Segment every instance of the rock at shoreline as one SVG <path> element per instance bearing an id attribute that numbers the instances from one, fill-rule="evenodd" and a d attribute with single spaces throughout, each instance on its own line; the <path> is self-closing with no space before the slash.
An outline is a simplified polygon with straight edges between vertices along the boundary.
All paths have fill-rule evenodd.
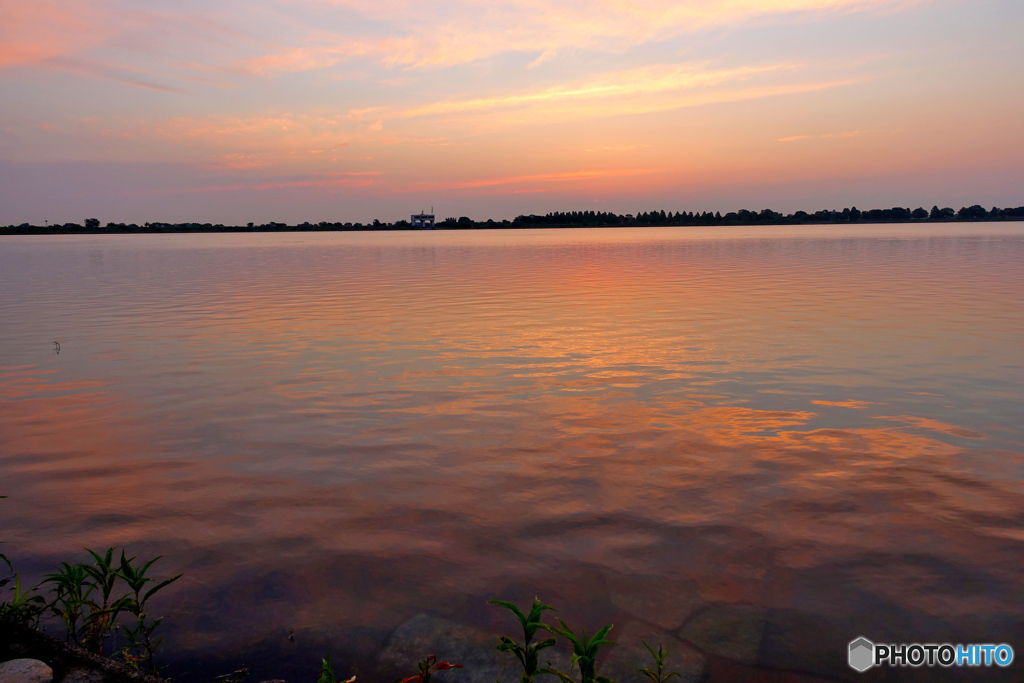
<path id="1" fill-rule="evenodd" d="M 0 683 L 162 683 L 160 679 L 129 668 L 122 663 L 91 653 L 74 644 L 60 641 L 36 630 L 10 623 L 0 625 Z M 24 669 L 20 662 L 35 662 L 30 667 Z M 8 676 L 5 671 L 13 675 Z"/>
<path id="2" fill-rule="evenodd" d="M 0 663 L 0 683 L 51 683 L 53 676 L 53 670 L 45 663 L 35 659 L 22 658 Z"/>

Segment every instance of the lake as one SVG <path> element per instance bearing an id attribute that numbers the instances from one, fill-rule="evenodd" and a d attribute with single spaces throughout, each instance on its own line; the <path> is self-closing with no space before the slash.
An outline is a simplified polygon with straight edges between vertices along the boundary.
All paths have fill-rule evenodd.
<path id="1" fill-rule="evenodd" d="M 816 678 L 847 678 L 846 644 L 860 635 L 881 643 L 1005 643 L 1024 648 L 1024 223 L 982 224 L 349 233 L 4 237 L 0 242 L 0 489 L 1 548 L 33 582 L 66 561 L 86 560 L 85 548 L 125 547 L 138 557 L 164 556 L 151 571 L 185 576 L 153 600 L 165 620 L 160 658 L 174 681 L 202 683 L 246 665 L 252 680 L 314 681 L 328 652 L 339 675 L 390 682 L 427 653 L 467 664 L 447 680 L 519 680 L 503 654 L 492 652 L 498 632 L 520 637 L 509 614 L 485 602 L 494 597 L 526 604 L 538 595 L 575 629 L 615 623 L 604 669 L 627 683 L 647 661 L 640 640 L 664 642 L 684 680 L 756 680 L 770 670 Z M 874 671 L 858 680 L 935 679 L 935 670 Z M 1020 663 L 986 677 L 1018 680 Z"/>

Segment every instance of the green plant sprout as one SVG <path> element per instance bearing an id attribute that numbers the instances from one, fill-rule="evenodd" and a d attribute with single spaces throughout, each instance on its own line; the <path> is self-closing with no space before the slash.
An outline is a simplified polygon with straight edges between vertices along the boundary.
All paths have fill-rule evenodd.
<path id="1" fill-rule="evenodd" d="M 322 667 L 320 676 L 317 683 L 338 683 L 338 679 L 336 678 L 330 659 L 329 655 L 324 659 L 322 661 Z M 357 677 L 353 675 L 353 676 L 341 683 L 354 683 Z"/>
<path id="2" fill-rule="evenodd" d="M 115 598 L 112 602 L 111 597 L 118 575 L 113 565 L 113 548 L 108 548 L 106 552 L 102 555 L 86 547 L 87 552 L 94 558 L 94 565 L 82 564 L 82 568 L 89 576 L 94 587 L 102 596 L 101 601 L 87 600 L 83 603 L 90 609 L 86 620 L 85 635 L 82 644 L 97 654 L 102 655 L 105 640 L 114 629 L 117 616 L 126 606 L 125 598 Z"/>
<path id="3" fill-rule="evenodd" d="M 66 640 L 80 645 L 80 628 L 78 624 L 83 606 L 87 605 L 89 596 L 95 588 L 95 584 L 88 582 L 88 574 L 82 564 L 72 565 L 63 561 L 60 571 L 45 576 L 43 583 L 51 583 L 56 584 L 52 590 L 55 595 L 51 608 L 52 613 L 61 619 L 66 631 Z"/>
<path id="4" fill-rule="evenodd" d="M 664 651 L 659 641 L 659 647 L 656 653 L 650 645 L 643 641 L 644 645 L 651 654 L 655 663 L 655 670 L 644 667 L 637 669 L 653 683 L 665 683 L 674 676 L 678 677 L 681 675 L 677 672 L 671 672 L 667 674 L 663 674 L 664 666 L 664 662 L 669 652 Z"/>
<path id="5" fill-rule="evenodd" d="M 138 670 L 143 666 L 151 673 L 158 673 L 153 657 L 161 642 L 152 637 L 163 618 L 149 619 L 146 605 L 152 596 L 181 577 L 181 573 L 161 582 L 146 574 L 159 557 L 138 566 L 122 551 L 119 563 L 115 567 L 114 548 L 108 548 L 103 554 L 86 548 L 94 563 L 62 564 L 59 571 L 46 576 L 44 582 L 52 584 L 53 602 L 46 607 L 61 620 L 66 632 L 66 640 L 76 643 L 97 654 L 103 655 L 104 644 L 115 628 L 122 628 L 129 643 L 111 655 L 118 656 L 131 668 Z M 117 619 L 122 613 L 133 616 L 132 625 L 118 626 Z M 117 584 L 123 581 L 131 591 L 121 596 L 114 595 Z"/>
<path id="6" fill-rule="evenodd" d="M 555 644 L 555 639 L 549 639 L 536 643 L 530 643 L 542 625 L 540 619 L 543 611 L 548 610 L 557 611 L 554 607 L 543 604 L 536 598 L 528 615 L 511 602 L 499 600 L 490 600 L 487 604 L 492 604 L 506 608 L 514 614 L 521 624 L 523 629 L 523 645 L 516 643 L 512 638 L 505 636 L 499 636 L 500 645 L 496 649 L 503 652 L 512 652 L 520 662 L 523 668 L 523 673 L 520 679 L 520 683 L 533 683 L 535 677 L 540 673 L 551 673 L 546 671 L 538 670 L 538 655 L 541 650 Z"/>
<path id="7" fill-rule="evenodd" d="M 596 661 L 598 650 L 602 645 L 615 643 L 604 638 L 613 626 L 609 625 L 598 631 L 592 638 L 588 639 L 583 630 L 578 637 L 563 620 L 558 619 L 562 628 L 541 624 L 541 627 L 554 634 L 562 636 L 571 642 L 573 646 L 573 653 L 570 664 L 570 674 L 574 666 L 578 667 L 580 678 L 578 682 L 568 674 L 549 667 L 541 670 L 542 673 L 550 673 L 555 675 L 564 683 L 615 683 L 611 679 L 596 674 Z"/>
<path id="8" fill-rule="evenodd" d="M 40 616 L 45 608 L 45 600 L 40 596 L 32 594 L 33 589 L 22 592 L 20 575 L 14 574 L 14 576 L 0 581 L 0 587 L 6 585 L 13 579 L 12 598 L 8 601 L 0 602 L 0 623 L 12 623 L 30 627 L 37 625 Z"/>
<path id="9" fill-rule="evenodd" d="M 5 587 L 13 581 L 12 596 L 9 601 L 0 601 L 0 623 L 12 623 L 32 627 L 37 626 L 41 615 L 45 610 L 45 600 L 40 596 L 32 594 L 37 586 L 23 592 L 21 586 L 20 577 L 14 570 L 12 563 L 4 554 L 0 554 L 0 561 L 7 565 L 12 575 L 0 580 L 0 588 Z M 0 496 L 1 499 L 8 496 Z"/>
<path id="10" fill-rule="evenodd" d="M 452 664 L 446 661 L 438 662 L 436 656 L 432 654 L 425 659 L 418 662 L 418 674 L 401 680 L 400 683 L 430 683 L 431 677 L 434 673 L 445 670 L 455 668 L 463 668 L 463 664 Z"/>
<path id="11" fill-rule="evenodd" d="M 154 662 L 154 653 L 161 641 L 153 641 L 152 637 L 153 633 L 162 621 L 163 616 L 149 621 L 146 607 L 148 600 L 156 593 L 180 578 L 183 574 L 161 581 L 144 593 L 146 585 L 157 580 L 145 575 L 147 571 L 160 557 L 155 558 L 138 567 L 131 565 L 135 558 L 127 558 L 122 549 L 119 569 L 115 574 L 126 582 L 133 593 L 121 599 L 123 609 L 131 614 L 135 619 L 135 627 L 125 627 L 125 632 L 131 645 L 124 651 L 126 661 L 145 662 L 148 669 L 153 673 L 157 672 Z M 131 648 L 139 654 L 130 653 Z"/>

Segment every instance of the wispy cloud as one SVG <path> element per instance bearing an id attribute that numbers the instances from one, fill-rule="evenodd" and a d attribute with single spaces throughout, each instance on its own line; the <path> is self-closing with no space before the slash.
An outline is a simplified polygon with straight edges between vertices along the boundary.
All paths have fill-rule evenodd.
<path id="1" fill-rule="evenodd" d="M 185 89 L 159 82 L 159 75 L 138 68 L 93 60 L 71 57 L 57 56 L 45 60 L 40 64 L 70 73 L 106 79 L 133 86 L 163 92 L 179 94 L 184 93 Z"/>
<path id="2" fill-rule="evenodd" d="M 378 27 L 389 27 L 380 37 L 368 37 L 365 33 L 335 32 L 321 26 L 308 32 L 306 41 L 246 61 L 242 67 L 256 74 L 264 74 L 326 68 L 350 57 L 367 57 L 389 66 L 409 68 L 432 68 L 464 63 L 508 52 L 535 53 L 527 67 L 537 67 L 569 49 L 593 49 L 619 51 L 652 41 L 665 40 L 701 29 L 787 17 L 805 19 L 815 16 L 873 10 L 891 11 L 932 0 L 689 0 L 645 0 L 637 3 L 618 0 L 588 0 L 570 3 L 559 0 L 452 0 L 442 3 L 411 0 L 300 0 L 300 4 L 334 7 Z"/>
<path id="3" fill-rule="evenodd" d="M 624 151 L 632 151 L 642 147 L 649 147 L 649 145 L 644 145 L 640 146 L 634 145 L 620 145 L 618 146 L 604 146 L 589 148 L 585 148 L 584 151 L 589 152 L 602 152 L 609 151 L 613 152 Z"/>
<path id="4" fill-rule="evenodd" d="M 562 183 L 633 177 L 672 172 L 672 169 L 656 168 L 654 169 L 600 169 L 569 171 L 553 173 L 496 177 L 467 181 L 445 182 L 425 182 L 417 183 L 409 188 L 410 191 L 468 189 L 525 184 L 541 184 Z"/>
<path id="5" fill-rule="evenodd" d="M 747 83 L 748 77 L 775 72 L 784 67 L 775 66 L 736 69 L 702 74 L 698 73 L 645 80 L 638 73 L 632 81 L 627 73 L 618 84 L 610 79 L 580 86 L 560 86 L 533 93 L 521 93 L 474 99 L 441 101 L 394 112 L 394 116 L 405 118 L 433 117 L 455 121 L 475 117 L 488 127 L 545 123 L 646 114 L 684 108 L 806 93 L 843 87 L 864 82 L 867 76 L 822 80 L 803 80 L 795 78 L 790 82 L 767 84 Z"/>
<path id="6" fill-rule="evenodd" d="M 587 99 L 610 98 L 713 86 L 727 81 L 794 67 L 780 64 L 754 67 L 743 67 L 732 69 L 709 69 L 702 65 L 654 65 L 602 75 L 577 86 L 555 86 L 538 92 L 432 103 L 405 110 L 402 115 L 412 117 L 457 112 L 470 111 Z"/>
<path id="7" fill-rule="evenodd" d="M 883 131 L 876 129 L 870 130 L 860 130 L 820 134 L 798 135 L 781 138 L 776 139 L 777 142 L 794 142 L 803 140 L 818 139 L 841 138 L 849 138 L 867 134 L 883 132 Z"/>

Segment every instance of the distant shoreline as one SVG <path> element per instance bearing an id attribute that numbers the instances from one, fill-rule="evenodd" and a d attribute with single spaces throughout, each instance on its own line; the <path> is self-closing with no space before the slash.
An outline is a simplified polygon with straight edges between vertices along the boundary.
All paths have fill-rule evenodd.
<path id="1" fill-rule="evenodd" d="M 467 217 L 445 219 L 430 228 L 418 228 L 404 220 L 387 224 L 376 219 L 371 224 L 330 222 L 290 224 L 272 222 L 259 225 L 251 223 L 241 226 L 205 223 L 147 223 L 143 225 L 118 223 L 108 223 L 101 228 L 99 219 L 87 219 L 84 224 L 0 226 L 0 235 L 53 235 L 209 233 L 320 232 L 363 232 L 413 230 L 511 230 L 543 228 L 586 228 L 727 226 L 821 225 L 870 224 L 933 224 L 1024 221 L 1024 207 L 986 210 L 979 204 L 957 210 L 934 207 L 930 212 L 922 208 L 911 211 L 907 208 L 877 209 L 861 211 L 854 207 L 839 211 L 827 210 L 810 213 L 800 211 L 787 215 L 767 209 L 757 212 L 742 210 L 725 214 L 656 211 L 622 215 L 590 211 L 549 213 L 545 215 L 522 215 L 512 220 L 474 221 Z"/>

